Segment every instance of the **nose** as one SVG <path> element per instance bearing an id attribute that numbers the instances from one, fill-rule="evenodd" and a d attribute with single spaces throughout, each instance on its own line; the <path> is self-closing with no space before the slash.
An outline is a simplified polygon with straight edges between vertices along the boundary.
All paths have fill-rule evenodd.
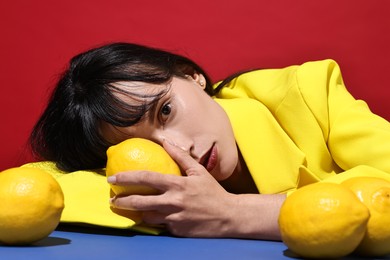
<path id="1" fill-rule="evenodd" d="M 191 138 L 189 138 L 180 133 L 174 132 L 162 132 L 158 134 L 157 134 L 155 138 L 156 139 L 155 141 L 161 145 L 162 145 L 163 141 L 165 140 L 191 155 L 191 152 L 192 154 L 194 148 L 194 144 Z"/>

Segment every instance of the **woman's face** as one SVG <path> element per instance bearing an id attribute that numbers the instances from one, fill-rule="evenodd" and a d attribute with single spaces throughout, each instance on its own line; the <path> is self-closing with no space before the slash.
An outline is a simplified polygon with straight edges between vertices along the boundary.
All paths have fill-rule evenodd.
<path id="1" fill-rule="evenodd" d="M 201 164 L 213 175 L 216 180 L 221 181 L 227 179 L 233 173 L 238 161 L 238 153 L 230 121 L 222 108 L 207 94 L 199 83 L 201 81 L 206 82 L 201 74 L 194 77 L 182 78 L 174 77 L 170 83 L 158 85 L 146 83 L 134 82 L 122 82 L 117 85 L 124 88 L 137 86 L 137 88 L 145 90 L 146 89 L 157 91 L 168 88 L 169 90 L 157 103 L 154 109 L 151 109 L 140 122 L 135 125 L 128 127 L 115 127 L 111 125 L 103 125 L 102 130 L 103 134 L 107 140 L 113 143 L 118 143 L 126 139 L 134 137 L 145 138 L 161 144 L 164 139 L 168 140 L 189 153 L 195 160 Z M 126 102 L 134 102 L 134 99 L 128 96 L 122 95 L 119 97 Z M 139 88 L 141 84 L 143 88 Z"/>

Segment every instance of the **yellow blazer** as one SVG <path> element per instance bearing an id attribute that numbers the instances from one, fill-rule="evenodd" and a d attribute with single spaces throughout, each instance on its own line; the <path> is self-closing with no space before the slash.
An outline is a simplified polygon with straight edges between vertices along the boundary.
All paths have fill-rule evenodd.
<path id="1" fill-rule="evenodd" d="M 291 192 L 303 185 L 319 181 L 340 181 L 351 176 L 366 175 L 379 176 L 390 180 L 390 123 L 371 113 L 365 102 L 355 100 L 345 89 L 338 66 L 333 60 L 306 63 L 300 66 L 292 66 L 287 68 L 262 70 L 247 73 L 235 79 L 214 98 L 225 110 L 231 120 L 237 143 L 260 193 L 276 193 Z M 24 167 L 38 167 L 50 172 L 59 182 L 65 194 L 65 208 L 61 218 L 62 222 L 94 225 L 118 228 L 129 228 L 158 235 L 161 230 L 143 226 L 138 219 L 131 219 L 120 216 L 111 211 L 108 203 L 110 190 L 103 172 L 95 171 L 79 171 L 68 173 L 59 171 L 53 162 L 40 162 L 24 165 Z"/>
<path id="2" fill-rule="evenodd" d="M 390 180 L 390 125 L 388 121 L 372 113 L 364 101 L 354 99 L 344 86 L 339 67 L 332 59 L 323 61 L 309 62 L 299 66 L 291 66 L 286 68 L 259 70 L 243 74 L 222 89 L 215 99 L 225 110 L 231 121 L 238 146 L 260 192 L 268 194 L 290 192 L 306 184 L 321 181 L 339 182 L 349 177 L 365 175 L 382 177 Z"/>

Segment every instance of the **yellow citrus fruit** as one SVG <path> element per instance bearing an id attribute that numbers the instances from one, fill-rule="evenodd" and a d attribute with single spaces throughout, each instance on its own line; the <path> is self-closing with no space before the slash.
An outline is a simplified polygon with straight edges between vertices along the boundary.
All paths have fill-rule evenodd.
<path id="1" fill-rule="evenodd" d="M 390 182 L 384 179 L 373 177 L 357 177 L 346 180 L 341 184 L 351 189 L 357 196 L 368 208 L 371 216 L 367 225 L 367 231 L 362 241 L 356 251 L 359 254 L 367 256 L 383 256 L 390 253 Z"/>
<path id="2" fill-rule="evenodd" d="M 287 197 L 281 208 L 279 218 L 279 225 L 283 242 L 287 245 L 290 250 L 300 256 L 310 258 L 335 258 L 345 256 L 353 252 L 362 239 L 365 233 L 367 223 L 370 216 L 368 208 L 359 200 L 351 190 L 339 184 L 319 182 L 302 187 Z"/>
<path id="3" fill-rule="evenodd" d="M 140 138 L 132 138 L 110 147 L 107 151 L 107 158 L 106 173 L 107 177 L 111 176 L 119 172 L 128 171 L 134 171 L 141 170 L 157 172 L 164 174 L 171 174 L 181 176 L 180 168 L 164 149 L 164 148 L 156 143 L 146 139 Z M 122 186 L 110 185 L 115 194 L 135 194 L 146 195 L 157 194 L 158 191 L 150 187 L 139 185 L 134 185 Z"/>
<path id="4" fill-rule="evenodd" d="M 0 172 L 0 243 L 11 245 L 17 245 L 30 244 L 46 237 L 57 227 L 64 207 L 64 198 L 62 190 L 57 181 L 48 173 L 40 169 L 23 167 L 24 168 L 11 168 Z"/>

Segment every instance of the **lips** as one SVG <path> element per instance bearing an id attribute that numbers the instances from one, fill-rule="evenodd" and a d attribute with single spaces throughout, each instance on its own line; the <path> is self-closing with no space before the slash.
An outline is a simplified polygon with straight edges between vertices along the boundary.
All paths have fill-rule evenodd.
<path id="1" fill-rule="evenodd" d="M 217 148 L 215 144 L 213 144 L 209 151 L 201 158 L 200 163 L 205 167 L 208 172 L 211 172 L 215 167 L 217 163 L 218 157 L 218 153 Z"/>

